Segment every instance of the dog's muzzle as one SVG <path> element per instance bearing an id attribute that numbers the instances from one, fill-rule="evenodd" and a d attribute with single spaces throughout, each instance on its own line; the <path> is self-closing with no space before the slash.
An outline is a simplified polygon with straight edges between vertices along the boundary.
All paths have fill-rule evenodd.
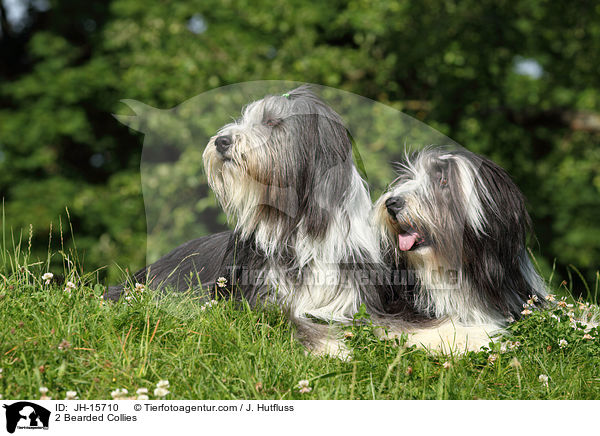
<path id="1" fill-rule="evenodd" d="M 224 135 L 217 137 L 215 140 L 215 146 L 220 155 L 224 157 L 229 149 L 230 149 L 233 143 L 232 137 L 229 135 Z"/>
<path id="2" fill-rule="evenodd" d="M 405 204 L 405 200 L 401 197 L 391 197 L 386 200 L 385 205 L 388 212 L 394 219 L 396 219 L 398 212 L 403 208 Z"/>
<path id="3" fill-rule="evenodd" d="M 397 241 L 399 249 L 403 251 L 407 251 L 414 250 L 427 245 L 427 240 L 425 236 L 415 229 L 411 223 L 403 220 L 398 220 L 398 215 L 404 207 L 406 202 L 404 198 L 398 196 L 394 197 L 391 197 L 386 200 L 385 205 L 388 213 L 396 223 L 395 225 L 397 233 Z"/>

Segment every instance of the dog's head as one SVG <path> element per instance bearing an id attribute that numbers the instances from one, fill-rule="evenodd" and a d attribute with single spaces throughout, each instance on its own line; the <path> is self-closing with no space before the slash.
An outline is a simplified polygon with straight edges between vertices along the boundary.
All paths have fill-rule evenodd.
<path id="1" fill-rule="evenodd" d="M 243 110 L 241 118 L 221 128 L 210 140 L 203 155 L 204 163 L 209 183 L 229 218 L 236 220 L 238 229 L 244 234 L 249 235 L 260 227 L 276 233 L 270 236 L 283 238 L 301 227 L 310 237 L 319 237 L 325 233 L 332 213 L 341 206 L 353 175 L 352 148 L 347 132 L 339 115 L 312 93 L 305 85 L 282 95 L 270 95 L 251 103 Z"/>
<path id="2" fill-rule="evenodd" d="M 475 262 L 484 255 L 483 251 L 492 252 L 494 256 L 510 262 L 521 255 L 530 221 L 526 211 L 524 197 L 505 171 L 490 160 L 465 150 L 451 150 L 443 148 L 429 148 L 406 157 L 399 167 L 400 173 L 389 189 L 376 203 L 376 219 L 385 246 L 404 258 L 418 262 L 435 264 L 462 270 L 466 263 Z"/>

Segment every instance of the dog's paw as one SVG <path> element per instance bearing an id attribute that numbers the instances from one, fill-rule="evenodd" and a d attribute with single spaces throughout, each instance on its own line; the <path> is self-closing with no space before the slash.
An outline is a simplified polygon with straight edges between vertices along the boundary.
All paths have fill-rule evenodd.
<path id="1" fill-rule="evenodd" d="M 465 326 L 448 322 L 437 327 L 428 329 L 419 330 L 408 334 L 407 339 L 406 346 L 416 345 L 434 353 L 449 354 L 463 354 L 470 351 L 481 351 L 482 348 L 489 349 L 489 344 L 492 340 L 491 335 L 498 327 L 485 325 L 469 326 Z"/>
<path id="2" fill-rule="evenodd" d="M 317 356 L 322 357 L 332 357 L 337 358 L 344 361 L 348 361 L 352 359 L 352 353 L 350 349 L 345 345 L 345 343 L 337 339 L 330 338 L 324 339 L 315 344 L 314 344 L 307 349 L 307 353 Z"/>
<path id="3" fill-rule="evenodd" d="M 489 344 L 492 340 L 489 335 L 498 330 L 496 326 L 481 325 L 473 326 L 464 326 L 453 322 L 449 320 L 437 326 L 414 330 L 410 330 L 389 328 L 378 328 L 374 329 L 374 333 L 380 340 L 398 340 L 398 343 L 408 347 L 413 345 L 433 353 L 448 354 L 462 354 L 471 351 L 479 351 L 483 348 L 489 348 Z"/>

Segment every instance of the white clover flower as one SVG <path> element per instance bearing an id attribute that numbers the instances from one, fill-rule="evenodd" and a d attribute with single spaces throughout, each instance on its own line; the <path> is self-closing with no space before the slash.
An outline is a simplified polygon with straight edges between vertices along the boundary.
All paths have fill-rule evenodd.
<path id="1" fill-rule="evenodd" d="M 564 339 L 562 339 L 558 341 L 558 344 L 560 348 L 566 348 L 568 344 L 568 342 Z"/>
<path id="2" fill-rule="evenodd" d="M 445 361 L 447 362 L 444 362 L 442 366 L 446 369 L 450 368 L 452 366 L 450 362 L 449 361 Z"/>
<path id="3" fill-rule="evenodd" d="M 532 311 L 528 309 L 523 309 L 525 310 L 521 311 L 521 314 L 527 316 L 525 315 L 529 315 L 533 312 Z"/>
<path id="4" fill-rule="evenodd" d="M 142 394 L 137 396 L 137 400 L 149 400 L 149 399 L 148 395 Z"/>
<path id="5" fill-rule="evenodd" d="M 551 294 L 549 294 L 545 296 L 545 298 L 546 300 L 551 302 L 555 301 L 555 295 Z"/>
<path id="6" fill-rule="evenodd" d="M 128 394 L 128 390 L 126 389 L 122 389 L 118 388 L 111 392 L 111 397 L 116 400 L 122 399 Z"/>
<path id="7" fill-rule="evenodd" d="M 170 387 L 170 384 L 168 380 L 161 380 L 156 384 L 157 388 L 165 388 L 165 389 Z"/>
<path id="8" fill-rule="evenodd" d="M 594 339 L 596 338 L 592 336 L 588 333 L 587 333 L 583 335 L 583 339 L 590 340 Z"/>
<path id="9" fill-rule="evenodd" d="M 538 379 L 543 385 L 548 386 L 548 382 L 549 378 L 548 375 L 542 374 L 540 374 L 538 378 Z"/>
<path id="10" fill-rule="evenodd" d="M 73 391 L 67 391 L 65 400 L 73 400 L 77 399 L 77 392 Z"/>
<path id="11" fill-rule="evenodd" d="M 309 385 L 309 381 L 307 380 L 300 380 L 298 383 L 297 388 L 299 389 L 299 393 L 304 394 L 304 393 L 308 393 L 312 391 L 312 389 Z"/>
<path id="12" fill-rule="evenodd" d="M 42 386 L 42 387 L 39 388 L 39 392 L 43 395 L 47 394 L 49 390 L 47 387 Z"/>
<path id="13" fill-rule="evenodd" d="M 136 283 L 135 286 L 135 292 L 139 293 L 143 293 L 145 290 L 145 285 L 138 283 Z"/>
<path id="14" fill-rule="evenodd" d="M 163 397 L 170 393 L 166 388 L 158 387 L 155 389 L 154 390 L 154 396 L 159 397 Z"/>
<path id="15" fill-rule="evenodd" d="M 42 280 L 44 280 L 46 284 L 49 284 L 53 277 L 54 277 L 53 273 L 48 272 L 42 275 Z"/>
<path id="16" fill-rule="evenodd" d="M 224 277 L 219 277 L 216 282 L 218 287 L 225 287 L 227 283 L 227 279 Z"/>
<path id="17" fill-rule="evenodd" d="M 68 294 L 69 295 L 71 295 L 71 291 L 73 291 L 76 287 L 76 286 L 73 282 L 69 281 L 67 281 L 66 286 L 64 290 L 64 292 Z"/>
<path id="18" fill-rule="evenodd" d="M 309 386 L 309 381 L 307 380 L 300 380 L 298 383 L 298 388 L 306 387 Z"/>
<path id="19" fill-rule="evenodd" d="M 559 323 L 560 321 L 560 317 L 554 314 L 550 314 L 551 318 L 552 318 L 558 321 Z"/>
<path id="20" fill-rule="evenodd" d="M 136 394 L 139 395 L 144 395 L 148 394 L 148 389 L 146 388 L 140 388 L 136 390 Z"/>

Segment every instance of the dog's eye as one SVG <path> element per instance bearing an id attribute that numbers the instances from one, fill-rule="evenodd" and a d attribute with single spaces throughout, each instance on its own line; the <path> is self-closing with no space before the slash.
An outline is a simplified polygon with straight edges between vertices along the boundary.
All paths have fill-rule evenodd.
<path id="1" fill-rule="evenodd" d="M 447 178 L 443 177 L 441 177 L 440 180 L 440 186 L 445 187 L 443 186 L 447 186 L 448 182 Z"/>
<path id="2" fill-rule="evenodd" d="M 281 121 L 280 119 L 276 119 L 272 118 L 270 119 L 266 119 L 268 120 L 264 121 L 264 125 L 268 126 L 269 127 L 275 127 L 281 123 Z"/>

